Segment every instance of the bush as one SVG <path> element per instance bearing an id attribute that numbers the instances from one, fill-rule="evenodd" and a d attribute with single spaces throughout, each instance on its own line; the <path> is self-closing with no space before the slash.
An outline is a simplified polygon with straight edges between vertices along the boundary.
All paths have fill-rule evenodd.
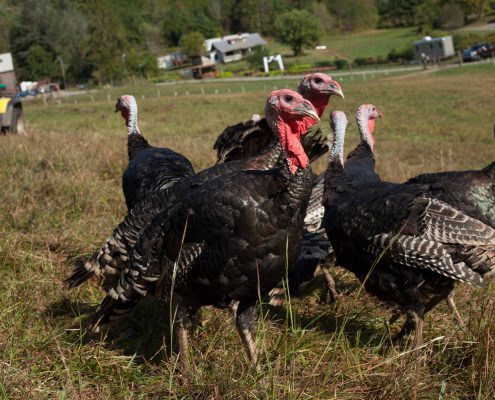
<path id="1" fill-rule="evenodd" d="M 246 56 L 246 60 L 251 67 L 254 68 L 259 69 L 263 69 L 264 65 L 263 64 L 263 58 L 270 55 L 268 49 L 263 46 L 259 45 L 258 45 L 253 48 L 253 49 L 252 53 L 247 57 Z"/>
<path id="2" fill-rule="evenodd" d="M 387 57 L 387 60 L 391 62 L 395 62 L 408 61 L 412 60 L 414 56 L 414 54 L 412 46 L 406 48 L 401 51 L 397 51 L 396 49 L 392 49 L 389 53 Z"/>
<path id="3" fill-rule="evenodd" d="M 334 61 L 334 63 L 338 70 L 339 69 L 343 69 L 347 67 L 348 67 L 348 61 L 344 59 L 340 59 L 336 58 Z"/>
<path id="4" fill-rule="evenodd" d="M 229 71 L 226 71 L 222 72 L 217 72 L 216 77 L 219 78 L 230 78 L 234 76 L 233 72 Z"/>
<path id="5" fill-rule="evenodd" d="M 319 61 L 315 62 L 315 66 L 318 67 L 333 67 L 335 65 L 334 62 L 333 62 L 329 60 L 322 60 L 324 61 Z"/>
<path id="6" fill-rule="evenodd" d="M 294 74 L 300 73 L 304 73 L 310 70 L 313 67 L 309 64 L 294 64 L 285 69 L 287 70 L 287 72 Z"/>
<path id="7" fill-rule="evenodd" d="M 367 63 L 368 59 L 363 57 L 359 57 L 355 59 L 354 58 L 353 64 L 357 66 L 363 66 L 367 65 Z"/>

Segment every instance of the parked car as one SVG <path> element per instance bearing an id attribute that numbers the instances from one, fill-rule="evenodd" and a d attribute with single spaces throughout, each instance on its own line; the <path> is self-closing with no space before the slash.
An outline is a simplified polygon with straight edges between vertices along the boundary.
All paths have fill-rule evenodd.
<path id="1" fill-rule="evenodd" d="M 488 43 L 479 43 L 474 45 L 469 48 L 462 51 L 461 55 L 463 61 L 476 61 L 485 58 L 492 57 L 492 55 L 495 55 L 495 45 Z"/>

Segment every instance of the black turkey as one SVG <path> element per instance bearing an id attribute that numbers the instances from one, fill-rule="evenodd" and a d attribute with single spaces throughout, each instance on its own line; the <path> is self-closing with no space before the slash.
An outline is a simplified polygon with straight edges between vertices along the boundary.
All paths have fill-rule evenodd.
<path id="1" fill-rule="evenodd" d="M 266 121 L 255 114 L 250 120 L 227 127 L 218 137 L 213 147 L 217 152 L 217 162 L 224 162 L 252 157 L 277 140 Z M 314 73 L 305 76 L 299 85 L 298 92 L 306 99 L 310 101 L 317 110 L 320 118 L 328 104 L 330 96 L 335 95 L 344 97 L 340 84 L 324 73 Z M 327 138 L 318 126 L 314 125 L 300 140 L 311 163 L 328 151 Z"/>
<path id="2" fill-rule="evenodd" d="M 155 198 L 143 196 L 136 196 L 141 202 L 141 209 L 147 208 L 147 213 L 142 212 L 138 216 L 130 210 L 127 216 L 101 248 L 91 259 L 83 263 L 77 263 L 72 274 L 64 281 L 70 289 L 77 286 L 94 276 L 99 276 L 105 291 L 114 286 L 127 259 L 128 251 L 134 244 L 139 234 L 155 216 L 154 212 L 174 203 L 182 194 L 183 186 L 175 188 L 175 184 L 183 179 L 187 178 L 186 186 L 190 184 L 198 184 L 214 177 L 245 169 L 254 170 L 263 170 L 272 168 L 280 159 L 283 150 L 278 140 L 267 149 L 263 149 L 265 153 L 251 158 L 215 165 L 196 174 L 180 177 L 179 174 L 167 184 L 151 185 L 146 189 L 146 193 L 161 192 L 161 195 L 157 198 L 158 204 L 154 204 Z M 129 113 L 135 118 L 129 118 L 130 129 L 137 130 L 137 113 Z M 122 107 L 124 117 L 126 112 L 126 107 Z M 171 157 L 172 165 L 175 163 Z M 127 104 L 132 105 L 132 101 Z"/>
<path id="3" fill-rule="evenodd" d="M 141 134 L 138 127 L 138 110 L 136 101 L 134 97 L 130 95 L 123 95 L 118 100 L 116 106 L 116 112 L 120 112 L 125 121 L 128 131 L 128 151 L 129 163 L 123 175 L 123 190 L 128 210 L 132 209 L 136 203 L 143 199 L 148 192 L 173 185 L 177 180 L 194 175 L 194 170 L 189 160 L 182 155 L 167 148 L 160 148 L 151 146 Z"/>
<path id="4" fill-rule="evenodd" d="M 321 173 L 315 180 L 304 224 L 304 230 L 301 249 L 301 254 L 296 264 L 290 268 L 288 275 L 288 289 L 291 297 L 298 295 L 300 285 L 312 279 L 318 265 L 320 265 L 326 281 L 325 303 L 335 302 L 337 294 L 335 283 L 328 267 L 334 263 L 334 254 L 322 223 L 324 212 L 322 201 L 323 197 L 325 173 Z M 374 141 L 373 134 L 376 118 L 382 118 L 382 112 L 372 104 L 362 104 L 356 112 L 356 120 L 361 139 L 359 144 L 348 156 L 346 162 L 347 172 L 359 175 L 366 179 L 379 181 L 380 177 L 375 170 L 375 163 L 373 151 L 374 147 Z M 273 289 L 270 294 L 270 305 L 280 305 L 284 301 L 285 295 L 282 285 Z"/>
<path id="5" fill-rule="evenodd" d="M 286 263 L 293 264 L 299 253 L 303 221 L 312 186 L 313 176 L 299 138 L 319 117 L 310 102 L 292 90 L 280 90 L 270 93 L 265 110 L 266 118 L 272 130 L 278 134 L 284 155 L 284 164 L 268 170 L 247 170 L 224 175 L 200 184 L 184 185 L 184 193 L 172 208 L 166 207 L 143 232 L 129 255 L 129 259 L 117 285 L 109 291 L 96 314 L 92 329 L 98 331 L 101 326 L 121 316 L 137 301 L 146 294 L 151 282 L 156 282 L 161 273 L 161 284 L 167 297 L 173 294 L 177 315 L 176 322 L 176 336 L 183 362 L 187 351 L 187 339 L 186 330 L 191 318 L 200 307 L 206 305 L 231 309 L 236 316 L 236 325 L 251 361 L 256 363 L 257 353 L 253 338 L 255 307 L 258 298 L 268 292 L 284 275 Z M 189 255 L 185 262 L 181 253 L 185 248 Z M 139 206 L 131 212 L 139 212 Z"/>
<path id="6" fill-rule="evenodd" d="M 414 330 L 414 346 L 418 346 L 421 342 L 425 314 L 448 295 L 459 281 L 478 287 L 485 287 L 485 278 L 493 274 L 495 267 L 495 230 L 482 222 L 470 217 L 446 203 L 430 197 L 427 185 L 397 184 L 361 179 L 360 175 L 348 174 L 343 161 L 343 144 L 347 121 L 344 113 L 334 112 L 332 116 L 332 125 L 335 135 L 326 176 L 323 204 L 325 208 L 324 226 L 335 253 L 337 264 L 353 272 L 362 283 L 367 291 L 406 314 L 406 321 L 399 335 L 401 337 Z"/>
<path id="7" fill-rule="evenodd" d="M 451 171 L 445 172 L 422 174 L 408 180 L 405 184 L 419 184 L 426 185 L 431 196 L 447 203 L 460 210 L 471 217 L 475 218 L 494 228 L 495 228 L 495 162 L 480 170 Z M 462 318 L 456 307 L 453 297 L 454 292 L 452 292 L 447 299 L 447 303 L 454 314 L 459 324 L 464 325 Z"/>

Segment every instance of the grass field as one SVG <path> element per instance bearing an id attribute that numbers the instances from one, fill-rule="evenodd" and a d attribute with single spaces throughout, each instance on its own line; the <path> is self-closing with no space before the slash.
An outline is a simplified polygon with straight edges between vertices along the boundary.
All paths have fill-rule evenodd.
<path id="1" fill-rule="evenodd" d="M 293 57 L 290 48 L 277 42 L 270 43 L 268 47 L 272 53 L 281 53 L 289 62 L 310 63 L 336 58 L 344 58 L 352 61 L 358 57 L 364 58 L 381 56 L 385 58 L 392 49 L 400 51 L 411 46 L 413 41 L 418 39 L 418 35 L 415 33 L 413 28 L 400 28 L 396 29 L 385 29 L 341 35 L 323 36 L 319 43 L 327 46 L 327 50 L 318 50 L 308 49 L 304 50 L 305 54 L 299 57 Z"/>
<path id="2" fill-rule="evenodd" d="M 401 321 L 389 327 L 386 322 L 392 313 L 360 290 L 353 276 L 335 268 L 338 290 L 343 294 L 336 305 L 319 304 L 320 286 L 308 287 L 308 296 L 294 300 L 288 311 L 261 308 L 257 342 L 263 353 L 258 372 L 250 368 L 231 319 L 226 312 L 205 308 L 202 325 L 190 338 L 195 369 L 191 394 L 182 385 L 175 358 L 169 357 L 166 348 L 169 336 L 168 317 L 156 299 L 147 299 L 127 318 L 103 337 L 84 334 L 86 318 L 104 296 L 94 283 L 69 293 L 61 286 L 76 256 L 91 254 L 126 213 L 121 188 L 121 174 L 127 162 L 126 134 L 121 117 L 113 112 L 116 97 L 125 92 L 138 95 L 141 130 L 151 143 L 176 149 L 190 158 L 198 171 L 216 160 L 211 149 L 214 139 L 224 127 L 262 111 L 268 90 L 295 82 L 266 82 L 227 84 L 125 87 L 66 99 L 60 104 L 50 101 L 46 107 L 40 99 L 25 105 L 28 133 L 24 136 L 0 136 L 0 301 L 0 399 L 162 399 L 166 398 L 235 399 L 490 399 L 495 397 L 495 284 L 483 291 L 460 286 L 455 295 L 468 329 L 461 329 L 443 303 L 426 317 L 425 347 L 413 355 L 389 344 L 391 335 L 399 331 Z M 401 181 L 420 172 L 481 167 L 494 160 L 493 126 L 495 119 L 495 66 L 487 65 L 445 73 L 412 75 L 362 81 L 343 81 L 346 100 L 334 99 L 330 108 L 346 111 L 351 121 L 358 105 L 369 101 L 382 109 L 385 118 L 377 123 L 377 168 L 385 180 Z M 358 141 L 356 123 L 349 124 L 346 150 L 352 149 Z M 327 113 L 320 124 L 329 132 Z M 324 170 L 324 160 L 315 169 Z"/>

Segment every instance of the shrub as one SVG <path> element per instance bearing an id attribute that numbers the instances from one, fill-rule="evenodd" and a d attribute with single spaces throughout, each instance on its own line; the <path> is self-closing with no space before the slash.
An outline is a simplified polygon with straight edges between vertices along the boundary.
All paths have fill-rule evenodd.
<path id="1" fill-rule="evenodd" d="M 343 69 L 347 67 L 348 65 L 348 61 L 344 59 L 339 59 L 337 57 L 334 61 L 334 63 L 338 70 L 339 69 Z"/>

